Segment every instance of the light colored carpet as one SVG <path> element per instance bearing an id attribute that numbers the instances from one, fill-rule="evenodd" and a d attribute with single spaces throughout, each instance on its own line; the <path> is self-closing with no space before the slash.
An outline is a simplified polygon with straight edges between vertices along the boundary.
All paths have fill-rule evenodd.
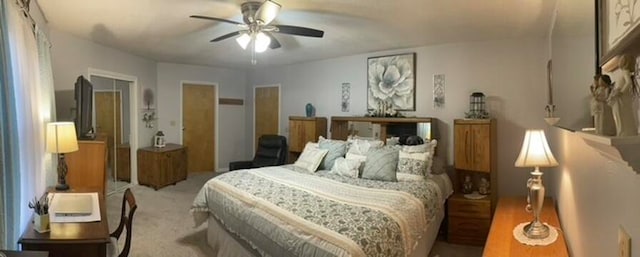
<path id="1" fill-rule="evenodd" d="M 129 256 L 142 257 L 172 257 L 179 256 L 183 257 L 192 256 L 196 257 L 213 256 L 213 252 L 206 242 L 206 224 L 195 229 L 189 210 L 194 197 L 205 182 L 214 176 L 213 171 L 189 176 L 187 180 L 178 183 L 174 186 L 168 186 L 156 191 L 148 187 L 136 185 L 131 187 L 137 202 L 138 208 L 134 217 L 132 247 Z M 483 248 L 449 244 L 445 242 L 437 241 L 428 257 L 470 257 L 481 256 Z M 119 192 L 107 197 L 107 212 L 110 231 L 114 230 L 118 225 L 123 193 Z M 125 234 L 123 234 L 119 244 L 123 243 Z"/>

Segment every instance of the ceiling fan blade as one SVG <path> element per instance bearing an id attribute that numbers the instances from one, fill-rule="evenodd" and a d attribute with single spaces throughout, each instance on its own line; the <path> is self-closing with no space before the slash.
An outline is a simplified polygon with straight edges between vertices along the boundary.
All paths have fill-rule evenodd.
<path id="1" fill-rule="evenodd" d="M 275 2 L 270 0 L 266 0 L 255 13 L 254 20 L 258 22 L 263 25 L 264 25 L 268 24 L 274 20 L 278 13 L 280 8 L 281 8 L 281 5 Z"/>
<path id="2" fill-rule="evenodd" d="M 278 40 L 274 37 L 272 33 L 266 32 L 262 32 L 269 37 L 271 41 L 270 42 L 269 48 L 272 49 L 276 49 L 281 47 L 281 45 Z"/>
<path id="3" fill-rule="evenodd" d="M 205 16 L 197 15 L 191 15 L 190 18 L 204 19 L 208 20 L 212 20 L 216 21 L 229 23 L 237 25 L 241 25 L 243 24 L 235 21 L 219 18 Z"/>
<path id="4" fill-rule="evenodd" d="M 309 28 L 303 27 L 294 26 L 286 25 L 272 25 L 278 28 L 278 30 L 274 31 L 274 32 L 294 35 L 312 37 L 319 37 L 319 38 L 323 37 L 324 33 L 324 31 Z"/>
<path id="5" fill-rule="evenodd" d="M 213 39 L 209 42 L 216 42 L 221 41 L 228 38 L 236 36 L 240 34 L 240 31 L 234 31 L 236 32 L 229 33 Z"/>

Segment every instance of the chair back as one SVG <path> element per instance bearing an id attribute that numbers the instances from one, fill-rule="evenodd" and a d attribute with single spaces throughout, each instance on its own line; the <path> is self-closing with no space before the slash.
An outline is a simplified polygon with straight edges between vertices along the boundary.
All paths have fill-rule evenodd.
<path id="1" fill-rule="evenodd" d="M 262 135 L 259 139 L 258 146 L 253 161 L 253 167 L 276 166 L 285 164 L 288 152 L 288 148 L 287 144 L 286 137 L 279 135 Z"/>
<path id="2" fill-rule="evenodd" d="M 112 237 L 119 239 L 126 225 L 126 235 L 125 244 L 122 250 L 118 256 L 121 257 L 127 257 L 129 253 L 131 245 L 132 229 L 132 223 L 134 214 L 137 208 L 136 200 L 130 189 L 126 189 L 123 198 L 122 204 L 121 217 L 119 225 L 117 229 L 109 235 Z M 128 208 L 128 214 L 127 211 L 127 206 Z"/>

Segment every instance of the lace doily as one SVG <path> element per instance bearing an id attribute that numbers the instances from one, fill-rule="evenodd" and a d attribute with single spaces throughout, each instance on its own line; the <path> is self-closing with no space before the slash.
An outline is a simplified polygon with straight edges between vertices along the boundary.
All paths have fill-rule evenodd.
<path id="1" fill-rule="evenodd" d="M 530 222 L 526 222 L 518 225 L 513 229 L 513 234 L 517 241 L 523 244 L 534 246 L 543 246 L 551 244 L 557 240 L 558 236 L 558 232 L 556 228 L 546 223 L 543 223 L 549 227 L 549 236 L 543 239 L 533 239 L 529 238 L 524 234 L 523 229 Z"/>

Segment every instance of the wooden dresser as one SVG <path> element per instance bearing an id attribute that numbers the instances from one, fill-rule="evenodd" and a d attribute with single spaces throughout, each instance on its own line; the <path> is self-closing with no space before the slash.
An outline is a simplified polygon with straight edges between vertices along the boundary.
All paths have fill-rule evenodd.
<path id="1" fill-rule="evenodd" d="M 66 154 L 65 155 L 66 161 L 68 168 L 68 172 L 66 177 L 68 185 L 72 188 L 94 188 L 99 189 L 102 193 L 106 195 L 106 184 L 107 150 L 106 141 L 97 139 L 93 141 L 78 141 L 78 151 Z"/>
<path id="2" fill-rule="evenodd" d="M 141 148 L 137 150 L 138 164 L 138 176 L 139 184 L 149 186 L 157 190 L 158 189 L 171 184 L 174 184 L 187 178 L 187 154 L 186 147 L 176 144 L 166 144 L 166 146 L 162 148 L 151 147 Z"/>
<path id="3" fill-rule="evenodd" d="M 288 161 L 291 163 L 295 162 L 303 150 L 307 142 L 317 142 L 319 136 L 327 137 L 327 119 L 324 117 L 312 117 L 290 116 L 289 119 L 289 157 Z"/>
<path id="4" fill-rule="evenodd" d="M 490 227 L 493 209 L 495 209 L 497 192 L 496 147 L 496 121 L 492 119 L 455 119 L 454 124 L 454 166 L 456 170 L 456 178 L 454 182 L 455 194 L 448 200 L 448 241 L 461 244 L 484 245 Z M 482 180 L 487 181 L 490 185 L 490 191 L 484 199 L 469 199 L 465 198 L 462 190 L 465 177 L 469 177 L 473 185 L 472 191 L 478 191 Z"/>
<path id="5" fill-rule="evenodd" d="M 559 236 L 555 242 L 546 246 L 530 246 L 519 243 L 513 236 L 513 230 L 518 224 L 533 221 L 533 214 L 525 211 L 526 197 L 517 197 L 501 198 L 496 209 L 488 238 L 483 253 L 483 257 L 508 257 L 512 256 L 525 257 L 531 256 L 560 257 L 565 257 L 569 256 L 563 232 L 558 230 Z M 545 199 L 540 218 L 542 222 L 545 222 L 556 228 L 560 228 L 560 222 L 556 211 L 554 202 L 552 198 L 548 197 Z"/>

